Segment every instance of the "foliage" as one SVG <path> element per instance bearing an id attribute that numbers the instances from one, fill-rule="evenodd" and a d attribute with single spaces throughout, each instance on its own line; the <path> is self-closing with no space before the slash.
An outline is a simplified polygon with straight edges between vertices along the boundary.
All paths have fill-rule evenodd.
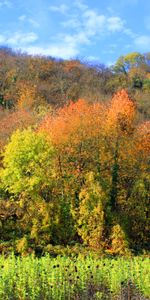
<path id="1" fill-rule="evenodd" d="M 1 168 L 0 176 L 1 182 L 1 188 L 5 191 L 7 198 L 9 194 L 11 200 L 9 209 L 9 207 L 6 200 L 4 207 L 4 215 L 1 217 L 7 220 L 7 214 L 10 215 L 11 223 L 13 222 L 13 226 L 15 231 L 16 237 L 21 235 L 28 234 L 30 239 L 33 239 L 37 243 L 41 235 L 43 239 L 42 244 L 45 240 L 49 241 L 51 235 L 50 234 L 52 208 L 53 204 L 51 203 L 47 203 L 47 198 L 50 197 L 50 192 L 52 185 L 54 175 L 53 162 L 53 158 L 54 150 L 43 134 L 33 132 L 30 128 L 22 131 L 17 130 L 12 136 L 11 140 L 5 149 L 3 160 L 3 168 Z M 19 249 L 24 248 L 25 236 L 16 247 Z M 8 213 L 8 209 L 13 211 Z M 14 205 L 16 201 L 17 206 Z M 5 228 L 5 221 L 3 227 Z"/>
<path id="2" fill-rule="evenodd" d="M 3 161 L 3 165 L 4 167 L 1 171 L 0 176 L 2 184 L 7 191 L 15 196 L 21 193 L 37 194 L 41 191 L 43 187 L 47 185 L 48 183 L 49 176 L 52 176 L 53 172 L 52 165 L 52 160 L 53 150 L 51 145 L 47 142 L 45 137 L 41 134 L 36 134 L 30 128 L 23 131 L 18 130 L 12 135 L 11 140 L 5 149 Z"/>
<path id="3" fill-rule="evenodd" d="M 19 253 L 23 254 L 26 253 L 27 249 L 28 251 L 28 244 L 27 239 L 25 236 L 17 242 L 17 247 L 16 248 L 18 252 Z"/>
<path id="4" fill-rule="evenodd" d="M 111 252 L 114 254 L 125 255 L 129 254 L 128 244 L 127 239 L 124 232 L 119 224 L 115 225 L 114 225 L 112 229 L 111 240 Z"/>
<path id="5" fill-rule="evenodd" d="M 129 251 L 141 251 L 149 249 L 149 194 L 150 189 L 149 166 L 150 142 L 150 115 L 149 104 L 150 54 L 130 53 L 119 58 L 113 68 L 107 68 L 102 65 L 95 65 L 77 60 L 57 60 L 51 57 L 31 56 L 16 53 L 2 46 L 0 50 L 0 170 L 0 223 L 1 249 L 13 249 L 21 253 L 33 252 L 40 253 L 49 245 L 62 247 L 77 244 L 96 249 L 97 251 L 123 255 Z"/>
<path id="6" fill-rule="evenodd" d="M 84 242 L 85 243 L 92 247 L 99 248 L 97 249 L 103 248 L 104 239 L 103 234 L 104 236 L 104 206 L 106 206 L 106 196 L 104 192 L 97 182 L 95 182 L 94 177 L 92 173 L 91 173 L 87 176 L 85 184 L 81 191 L 79 195 L 79 207 L 77 215 L 78 230 L 78 234 L 80 235 Z"/>

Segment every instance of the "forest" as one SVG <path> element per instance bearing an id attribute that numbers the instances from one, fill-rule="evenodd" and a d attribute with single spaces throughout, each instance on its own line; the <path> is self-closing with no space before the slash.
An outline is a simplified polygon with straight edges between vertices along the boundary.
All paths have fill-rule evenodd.
<path id="1" fill-rule="evenodd" d="M 115 64 L 111 67 L 77 59 L 68 60 L 56 59 L 52 57 L 33 56 L 1 46 L 0 51 L 0 253 L 12 253 L 25 255 L 34 253 L 40 255 L 48 252 L 53 255 L 64 253 L 76 253 L 92 251 L 102 255 L 120 255 L 129 256 L 133 254 L 148 253 L 150 242 L 150 147 L 150 53 L 143 54 L 136 52 L 119 57 Z"/>

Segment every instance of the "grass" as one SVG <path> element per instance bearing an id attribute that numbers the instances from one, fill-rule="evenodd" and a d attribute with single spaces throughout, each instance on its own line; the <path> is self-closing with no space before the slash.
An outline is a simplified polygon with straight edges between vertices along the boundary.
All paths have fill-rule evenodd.
<path id="1" fill-rule="evenodd" d="M 57 256 L 57 258 L 53 258 L 48 255 L 40 258 L 34 257 L 34 255 L 23 257 L 15 257 L 13 254 L 6 258 L 3 256 L 0 257 L 0 299 L 3 300 L 11 299 L 30 300 L 43 300 L 69 300 L 104 299 L 108 300 L 115 299 L 149 299 L 150 291 L 150 261 L 148 257 L 117 258 L 115 259 L 105 258 L 99 259 L 95 259 L 89 256 L 85 258 L 72 258 Z"/>

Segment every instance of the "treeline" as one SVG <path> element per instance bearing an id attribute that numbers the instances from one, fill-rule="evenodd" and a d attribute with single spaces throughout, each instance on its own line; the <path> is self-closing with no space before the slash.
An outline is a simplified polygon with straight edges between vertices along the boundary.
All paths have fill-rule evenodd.
<path id="1" fill-rule="evenodd" d="M 88 101 L 99 101 L 109 99 L 111 95 L 119 89 L 123 88 L 127 88 L 137 100 L 139 109 L 140 111 L 149 116 L 148 98 L 148 94 L 150 91 L 150 53 L 142 54 L 136 52 L 120 57 L 114 65 L 109 68 L 102 64 L 97 64 L 81 61 L 77 59 L 71 60 L 63 60 L 50 57 L 36 56 L 31 56 L 20 52 L 14 52 L 13 50 L 6 47 L 0 47 L 0 103 L 3 107 L 12 108 L 36 108 L 41 104 L 49 104 L 56 107 L 62 106 L 70 100 L 75 101 L 80 98 L 88 99 Z M 30 101 L 27 99 L 30 94 Z"/>
<path id="2" fill-rule="evenodd" d="M 11 49 L 1 48 L 0 54 L 1 62 L 0 99 L 1 103 L 0 118 L 0 135 L 1 155 L 0 178 L 0 252 L 12 250 L 21 253 L 27 253 L 33 251 L 47 251 L 57 245 L 67 246 L 78 244 L 103 252 L 113 254 L 129 254 L 133 251 L 149 250 L 149 226 L 150 174 L 149 169 L 150 147 L 150 123 L 149 119 L 150 109 L 149 102 L 149 54 L 142 55 L 135 53 L 119 58 L 115 65 L 110 69 L 103 66 L 97 66 L 83 63 L 77 60 L 71 61 L 65 61 L 42 57 L 32 57 L 24 54 L 14 53 Z"/>

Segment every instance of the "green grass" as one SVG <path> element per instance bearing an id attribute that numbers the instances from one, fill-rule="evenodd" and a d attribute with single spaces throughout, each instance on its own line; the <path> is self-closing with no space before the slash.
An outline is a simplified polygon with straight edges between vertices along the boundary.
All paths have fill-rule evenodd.
<path id="1" fill-rule="evenodd" d="M 49 299 L 55 300 L 102 299 L 123 299 L 123 293 L 130 293 L 130 298 L 132 293 L 138 293 L 138 298 L 133 299 L 140 299 L 139 295 L 143 295 L 145 299 L 149 299 L 150 291 L 150 261 L 148 257 L 121 258 L 111 259 L 110 258 L 94 259 L 90 256 L 86 258 L 70 258 L 58 256 L 57 258 L 53 258 L 48 255 L 40 258 L 37 258 L 33 256 L 19 257 L 12 255 L 6 258 L 3 256 L 0 257 L 0 300 L 14 299 L 27 300 L 31 299 L 36 300 Z"/>

